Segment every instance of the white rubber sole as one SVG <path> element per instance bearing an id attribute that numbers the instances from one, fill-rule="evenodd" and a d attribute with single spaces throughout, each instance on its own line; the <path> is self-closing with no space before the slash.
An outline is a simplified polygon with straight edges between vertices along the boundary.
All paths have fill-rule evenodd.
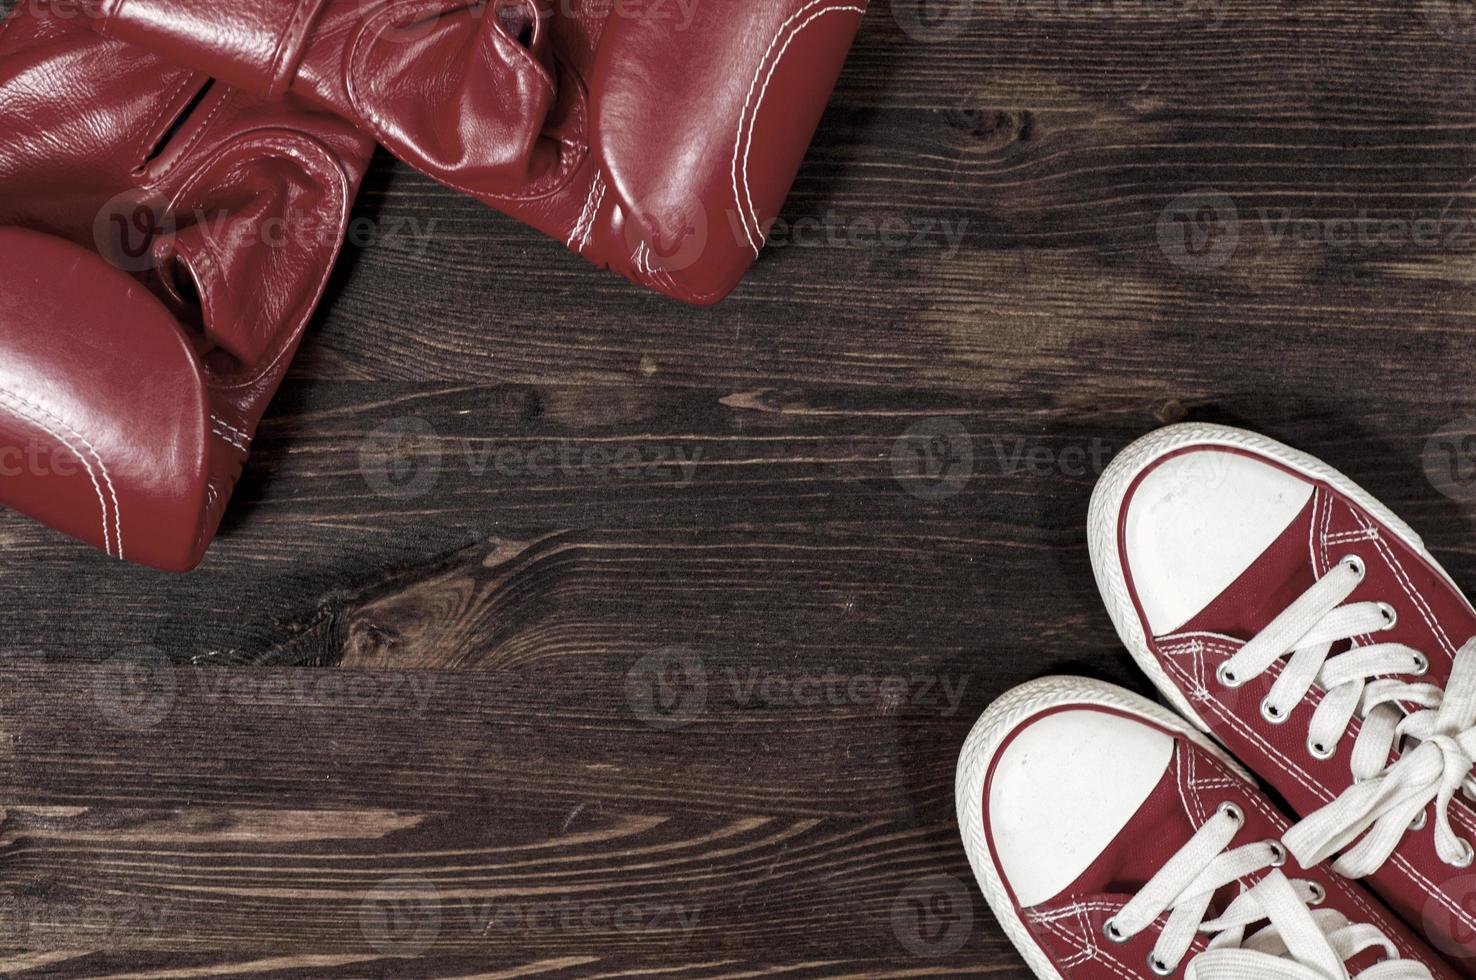
<path id="1" fill-rule="evenodd" d="M 1024 924 L 997 871 L 984 835 L 982 788 L 991 763 L 1006 738 L 1027 718 L 1058 706 L 1102 706 L 1137 717 L 1183 737 L 1200 747 L 1249 785 L 1255 786 L 1250 774 L 1219 747 L 1166 708 L 1119 687 L 1101 681 L 1067 676 L 1051 676 L 1032 681 L 1007 692 L 991 704 L 973 727 L 963 746 L 956 769 L 956 812 L 964 847 L 975 877 L 994 916 L 1036 976 L 1044 980 L 1065 980 Z"/>
<path id="2" fill-rule="evenodd" d="M 1160 429 L 1133 442 L 1109 462 L 1092 493 L 1088 521 L 1088 543 L 1094 575 L 1105 605 L 1120 638 L 1139 665 L 1170 704 L 1203 732 L 1211 730 L 1180 692 L 1151 649 L 1123 575 L 1118 538 L 1119 518 L 1128 489 L 1141 472 L 1167 454 L 1194 445 L 1224 446 L 1261 455 L 1312 480 L 1323 482 L 1347 497 L 1395 533 L 1454 586 L 1453 580 L 1428 552 L 1419 536 L 1388 508 L 1340 472 L 1312 456 L 1261 435 L 1233 427 L 1206 423 L 1180 423 Z"/>

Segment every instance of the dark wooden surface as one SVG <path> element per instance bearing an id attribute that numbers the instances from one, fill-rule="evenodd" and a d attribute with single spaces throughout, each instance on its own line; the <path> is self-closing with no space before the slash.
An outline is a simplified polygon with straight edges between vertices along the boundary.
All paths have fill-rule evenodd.
<path id="1" fill-rule="evenodd" d="M 729 302 L 704 312 L 641 293 L 517 225 L 381 160 L 359 207 L 376 240 L 347 254 L 327 308 L 265 425 L 224 534 L 200 572 L 180 579 L 107 562 L 11 514 L 0 514 L 0 637 L 0 974 L 27 977 L 1024 976 L 975 889 L 953 825 L 955 752 L 976 715 L 1003 689 L 1050 671 L 1079 671 L 1144 688 L 1117 645 L 1089 573 L 1083 518 L 1094 475 L 1110 452 L 1163 421 L 1186 416 L 1247 424 L 1322 456 L 1379 495 L 1418 528 L 1461 583 L 1476 586 L 1468 486 L 1442 453 L 1444 430 L 1476 431 L 1471 327 L 1476 269 L 1476 32 L 1456 2 L 907 0 L 873 9 L 785 214 L 857 232 L 897 220 L 908 243 L 774 247 Z"/>

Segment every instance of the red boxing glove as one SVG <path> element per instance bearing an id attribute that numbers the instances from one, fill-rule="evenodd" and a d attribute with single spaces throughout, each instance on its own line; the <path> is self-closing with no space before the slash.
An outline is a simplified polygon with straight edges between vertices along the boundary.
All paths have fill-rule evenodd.
<path id="1" fill-rule="evenodd" d="M 857 28 L 866 0 L 553 0 L 558 10 L 540 9 L 545 0 L 91 0 L 102 32 L 140 44 L 262 96 L 290 93 L 315 100 L 362 127 L 408 164 L 545 232 L 591 260 L 650 288 L 695 303 L 714 303 L 733 288 L 756 257 L 800 166 Z"/>
<path id="2" fill-rule="evenodd" d="M 373 142 L 340 119 L 290 101 L 250 98 L 138 48 L 98 36 L 76 6 L 51 0 L 23 0 L 0 18 L 0 99 L 7 117 L 0 139 L 0 501 L 121 558 L 180 572 L 197 564 L 215 533 L 266 405 L 278 387 L 328 279 Z"/>

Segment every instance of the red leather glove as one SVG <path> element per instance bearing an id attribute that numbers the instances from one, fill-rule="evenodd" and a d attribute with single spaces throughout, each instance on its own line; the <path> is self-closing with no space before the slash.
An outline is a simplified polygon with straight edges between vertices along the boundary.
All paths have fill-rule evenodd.
<path id="1" fill-rule="evenodd" d="M 536 227 L 592 260 L 651 288 L 694 303 L 714 303 L 734 287 L 753 261 L 790 188 L 851 44 L 866 0 L 555 0 L 557 11 L 538 9 L 543 0 L 115 0 L 92 0 L 102 32 L 144 45 L 257 94 L 311 97 L 362 127 L 407 163 Z"/>
<path id="2" fill-rule="evenodd" d="M 50 0 L 22 0 L 0 20 L 0 236 L 0 501 L 119 557 L 170 570 L 186 570 L 198 563 L 218 527 L 265 407 L 281 382 L 338 254 L 352 201 L 373 149 L 372 141 L 338 118 L 285 100 L 268 103 L 242 95 L 150 53 L 97 35 L 75 6 Z"/>

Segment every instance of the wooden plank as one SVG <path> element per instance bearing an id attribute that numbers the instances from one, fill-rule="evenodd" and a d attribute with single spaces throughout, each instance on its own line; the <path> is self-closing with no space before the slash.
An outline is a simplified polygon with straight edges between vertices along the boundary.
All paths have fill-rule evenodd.
<path id="1" fill-rule="evenodd" d="M 953 827 L 953 758 L 975 716 L 1008 686 L 1049 672 L 1083 672 L 1143 689 L 1100 606 L 1085 553 L 1085 510 L 1095 476 L 1112 453 L 1159 423 L 1189 417 L 1248 425 L 1328 459 L 1409 519 L 1459 582 L 1476 583 L 1469 488 L 1432 438 L 1476 428 L 1469 373 L 1471 284 L 1476 275 L 1476 34 L 1456 3 L 1114 2 L 899 0 L 872 11 L 766 257 L 728 302 L 704 311 L 642 293 L 526 229 L 381 157 L 371 172 L 327 303 L 266 423 L 220 540 L 199 573 L 175 578 L 110 563 L 10 513 L 0 514 L 0 810 L 0 974 L 30 977 L 1026 976 L 975 890 Z M 651 923 L 656 907 L 696 914 L 691 925 Z"/>

